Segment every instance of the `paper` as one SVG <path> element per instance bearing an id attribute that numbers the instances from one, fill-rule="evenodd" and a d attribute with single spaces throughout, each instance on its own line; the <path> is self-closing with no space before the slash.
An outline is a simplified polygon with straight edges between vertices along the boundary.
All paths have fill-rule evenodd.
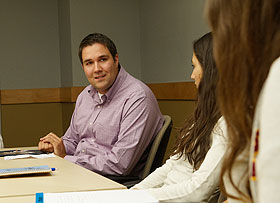
<path id="1" fill-rule="evenodd" d="M 29 158 L 29 157 L 41 159 L 46 158 L 54 157 L 56 156 L 52 153 L 50 154 L 42 154 L 36 155 L 26 154 L 22 155 L 6 156 L 4 158 L 4 160 L 21 159 L 24 158 Z"/>
<path id="2" fill-rule="evenodd" d="M 44 203 L 113 203 L 156 203 L 160 202 L 150 195 L 147 191 L 143 190 L 105 190 L 101 191 L 96 191 L 78 192 L 56 193 L 44 193 Z"/>

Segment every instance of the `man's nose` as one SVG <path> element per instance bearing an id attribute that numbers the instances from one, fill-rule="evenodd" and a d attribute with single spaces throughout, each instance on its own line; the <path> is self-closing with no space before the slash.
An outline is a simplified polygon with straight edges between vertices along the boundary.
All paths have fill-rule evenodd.
<path id="1" fill-rule="evenodd" d="M 98 72 L 102 71 L 102 68 L 98 62 L 97 61 L 94 65 L 94 72 Z"/>

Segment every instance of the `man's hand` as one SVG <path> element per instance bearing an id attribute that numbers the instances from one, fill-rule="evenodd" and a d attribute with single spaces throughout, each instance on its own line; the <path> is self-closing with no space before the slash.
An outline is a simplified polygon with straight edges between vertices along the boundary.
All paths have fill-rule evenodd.
<path id="1" fill-rule="evenodd" d="M 49 134 L 41 138 L 40 137 L 40 141 L 38 145 L 38 149 L 43 151 L 52 152 L 58 156 L 62 157 L 63 159 L 66 155 L 66 151 L 63 142 L 64 141 L 53 133 L 49 133 Z"/>

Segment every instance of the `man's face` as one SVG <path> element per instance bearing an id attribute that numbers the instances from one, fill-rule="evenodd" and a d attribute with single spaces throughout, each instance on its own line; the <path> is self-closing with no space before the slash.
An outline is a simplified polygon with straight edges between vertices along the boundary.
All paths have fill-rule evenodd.
<path id="1" fill-rule="evenodd" d="M 104 94 L 105 94 L 112 85 L 116 78 L 118 74 L 118 55 L 115 56 L 115 61 L 113 58 L 110 52 L 107 47 L 106 48 L 103 44 L 97 43 L 93 44 L 93 45 L 85 47 L 82 51 L 83 69 L 87 78 L 90 83 L 99 93 Z"/>

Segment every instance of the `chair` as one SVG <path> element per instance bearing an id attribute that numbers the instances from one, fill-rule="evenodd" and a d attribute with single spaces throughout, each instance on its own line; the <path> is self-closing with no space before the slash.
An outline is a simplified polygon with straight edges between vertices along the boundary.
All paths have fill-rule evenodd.
<path id="1" fill-rule="evenodd" d="M 138 183 L 142 180 L 157 168 L 161 166 L 164 158 L 164 156 L 169 139 L 172 128 L 172 121 L 170 116 L 166 115 L 162 116 L 164 117 L 165 121 L 163 126 L 158 133 L 151 144 L 147 159 L 142 173 L 140 177 L 130 176 L 118 176 L 110 175 L 106 176 L 106 177 L 122 184 L 128 187 L 129 188 Z"/>
<path id="2" fill-rule="evenodd" d="M 172 127 L 172 121 L 170 116 L 166 115 L 164 115 L 165 122 L 163 126 L 157 135 L 154 140 L 147 159 L 143 172 L 141 175 L 141 179 L 143 179 L 147 176 L 157 168 L 161 166 L 164 158 L 164 156 L 169 139 L 171 133 Z M 154 158 L 157 157 L 156 159 Z"/>

